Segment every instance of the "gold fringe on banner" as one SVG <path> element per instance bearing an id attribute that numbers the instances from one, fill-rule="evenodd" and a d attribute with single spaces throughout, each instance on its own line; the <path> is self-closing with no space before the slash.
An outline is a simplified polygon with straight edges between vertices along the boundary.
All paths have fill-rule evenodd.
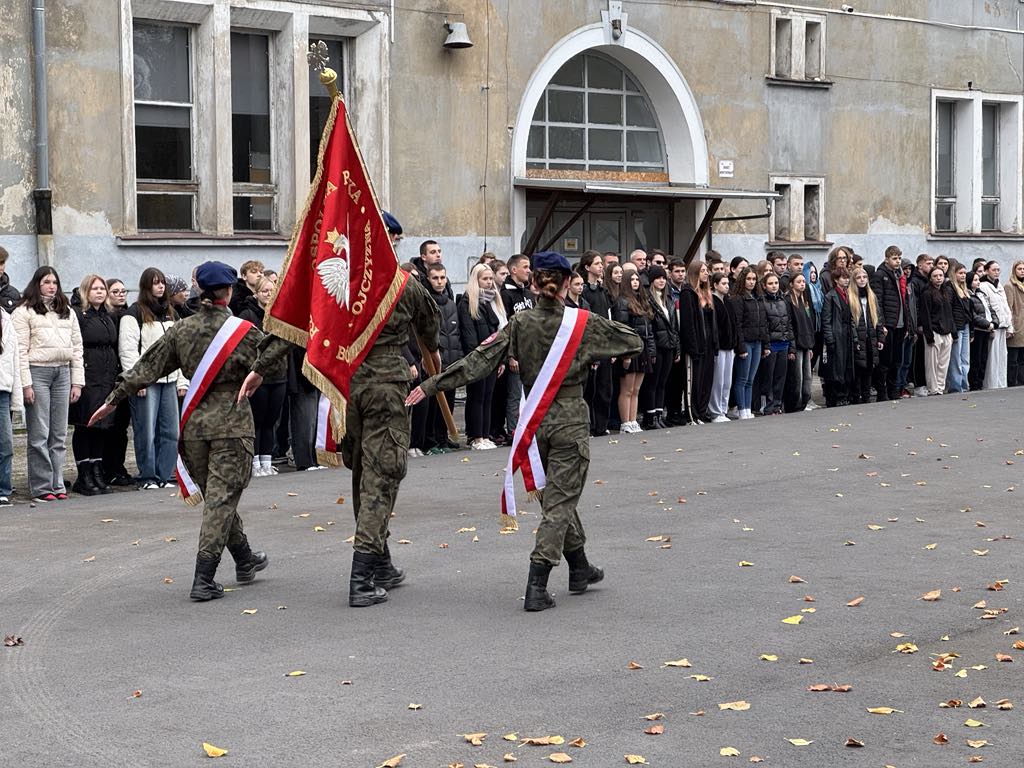
<path id="1" fill-rule="evenodd" d="M 190 506 L 197 506 L 202 503 L 204 498 L 202 493 L 198 490 L 197 492 L 188 496 L 183 498 L 184 503 Z"/>
<path id="2" fill-rule="evenodd" d="M 515 516 L 502 513 L 501 516 L 501 527 L 503 531 L 518 531 L 519 527 L 518 522 Z"/>

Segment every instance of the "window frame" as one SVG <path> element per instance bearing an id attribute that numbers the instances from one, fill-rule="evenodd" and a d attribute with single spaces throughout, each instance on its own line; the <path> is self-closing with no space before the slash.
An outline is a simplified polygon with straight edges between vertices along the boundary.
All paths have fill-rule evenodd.
<path id="1" fill-rule="evenodd" d="M 769 245 L 779 244 L 796 246 L 805 245 L 819 245 L 828 242 L 826 238 L 826 189 L 824 176 L 799 176 L 783 174 L 769 176 L 769 188 L 775 190 L 781 187 L 789 187 L 788 199 L 780 191 L 780 196 L 771 203 L 769 214 Z M 806 239 L 806 203 L 805 190 L 809 187 L 817 187 L 817 225 L 819 238 L 815 239 Z M 788 205 L 788 227 L 789 239 L 780 239 L 777 216 L 779 205 L 785 199 Z M 800 235 L 799 240 L 793 237 L 794 233 Z"/>
<path id="2" fill-rule="evenodd" d="M 769 15 L 770 33 L 768 79 L 790 84 L 831 85 L 826 75 L 827 29 L 826 23 L 827 15 L 807 13 L 789 9 L 773 8 Z M 788 56 L 789 66 L 788 73 L 779 71 L 779 53 L 783 48 L 779 36 L 779 24 L 789 24 Z M 809 67 L 807 61 L 807 24 L 817 25 L 819 38 L 814 67 Z M 809 69 L 818 73 L 811 78 L 807 74 Z"/>
<path id="3" fill-rule="evenodd" d="M 190 180 L 182 180 L 139 178 L 137 174 L 137 166 L 133 164 L 135 180 L 135 203 L 136 227 L 139 232 L 152 233 L 193 233 L 198 231 L 200 184 L 196 173 L 197 117 L 195 88 L 196 84 L 195 28 L 193 24 L 136 17 L 131 19 L 132 51 L 134 60 L 134 35 L 136 23 L 141 23 L 146 26 L 159 26 L 185 29 L 187 36 L 186 44 L 188 53 L 188 87 L 190 103 L 136 99 L 134 91 L 134 64 L 132 70 L 132 147 L 136 164 L 138 155 L 137 126 L 135 118 L 137 106 L 187 107 L 189 111 L 189 158 Z M 138 225 L 138 200 L 141 196 L 188 195 L 191 199 L 191 225 L 188 229 L 144 228 Z"/>

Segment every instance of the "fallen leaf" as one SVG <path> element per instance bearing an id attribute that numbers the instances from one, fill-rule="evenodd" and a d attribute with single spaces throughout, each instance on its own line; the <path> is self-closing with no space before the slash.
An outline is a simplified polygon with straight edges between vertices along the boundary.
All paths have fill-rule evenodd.
<path id="1" fill-rule="evenodd" d="M 1002 699 L 994 703 L 996 708 L 1003 711 L 1008 711 L 1013 709 L 1013 705 L 1011 701 L 1007 699 Z"/>
<path id="2" fill-rule="evenodd" d="M 692 712 L 688 713 L 693 716 L 704 716 L 705 713 L 703 709 Z"/>
<path id="3" fill-rule="evenodd" d="M 306 675 L 306 672 L 302 670 L 297 670 L 290 672 L 285 675 L 287 677 L 298 677 Z"/>
<path id="4" fill-rule="evenodd" d="M 824 692 L 832 690 L 832 686 L 828 684 L 814 684 L 807 687 L 807 690 L 811 692 Z"/>
<path id="5" fill-rule="evenodd" d="M 503 757 L 503 761 L 507 763 L 516 762 L 517 760 L 516 756 L 512 753 L 506 753 Z"/>
<path id="6" fill-rule="evenodd" d="M 939 708 L 959 708 L 962 704 L 962 700 L 954 699 L 950 699 L 949 701 L 939 703 Z"/>
<path id="7" fill-rule="evenodd" d="M 853 546 L 857 543 L 856 542 L 851 540 L 847 540 L 844 542 L 844 546 Z"/>
<path id="8" fill-rule="evenodd" d="M 220 748 L 208 743 L 203 742 L 202 747 L 209 758 L 216 758 L 228 754 L 228 750 Z"/>
<path id="9" fill-rule="evenodd" d="M 801 609 L 801 613 L 807 613 L 811 614 L 815 613 L 817 609 L 813 607 L 809 607 L 811 608 L 805 608 Z"/>
<path id="10" fill-rule="evenodd" d="M 968 708 L 983 708 L 987 706 L 983 698 L 979 696 L 975 698 L 975 699 L 968 703 Z"/>
<path id="11" fill-rule="evenodd" d="M 959 678 L 966 678 L 967 676 L 967 669 L 962 669 L 957 672 L 953 675 Z"/>
<path id="12" fill-rule="evenodd" d="M 919 600 L 926 601 L 930 602 L 939 600 L 941 596 L 941 589 L 937 589 L 928 592 L 922 595 L 918 598 Z"/>
<path id="13" fill-rule="evenodd" d="M 988 549 L 978 550 L 980 549 L 973 549 L 972 552 L 977 556 L 987 556 L 990 550 Z"/>
<path id="14" fill-rule="evenodd" d="M 932 740 L 934 744 L 940 745 L 944 745 L 949 743 L 949 738 L 943 733 L 941 732 L 935 735 Z"/>
<path id="15" fill-rule="evenodd" d="M 804 579 L 800 577 L 795 575 L 791 575 L 788 580 L 788 582 L 793 584 L 798 583 L 807 583 Z"/>
<path id="16" fill-rule="evenodd" d="M 315 532 L 324 532 L 325 528 L 321 526 L 315 526 L 312 530 Z"/>
<path id="17" fill-rule="evenodd" d="M 296 515 L 291 516 L 294 518 L 299 518 L 303 519 L 307 518 L 312 514 L 308 512 L 305 513 L 301 513 Z"/>
<path id="18" fill-rule="evenodd" d="M 781 620 L 782 623 L 793 625 L 797 625 L 802 622 L 803 616 L 801 615 L 794 615 Z"/>
<path id="19" fill-rule="evenodd" d="M 649 721 L 654 721 L 659 720 L 664 718 L 664 713 L 658 712 L 647 715 L 643 718 Z"/>
<path id="20" fill-rule="evenodd" d="M 173 578 L 169 577 L 165 577 L 163 580 L 164 585 L 165 584 L 170 584 L 174 583 L 174 582 Z"/>
<path id="21" fill-rule="evenodd" d="M 663 663 L 663 667 L 674 667 L 689 668 L 693 666 L 687 658 L 683 658 L 678 660 L 672 661 L 667 661 Z"/>
<path id="22" fill-rule="evenodd" d="M 551 762 L 556 763 L 562 764 L 567 763 L 571 763 L 572 759 L 569 755 L 563 752 L 549 754 L 548 758 Z"/>
<path id="23" fill-rule="evenodd" d="M 744 711 L 749 710 L 751 705 L 746 700 L 739 700 L 731 702 L 722 703 L 718 704 L 720 711 L 730 710 L 733 711 Z"/>
<path id="24" fill-rule="evenodd" d="M 475 532 L 477 527 L 473 527 L 464 527 L 460 528 L 455 532 L 460 534 L 463 533 Z"/>
<path id="25" fill-rule="evenodd" d="M 295 492 L 288 492 L 285 494 L 289 497 L 297 497 L 299 494 Z"/>
<path id="26" fill-rule="evenodd" d="M 586 746 L 587 743 L 582 737 L 578 737 L 569 742 L 570 746 L 578 748 L 582 748 Z"/>
<path id="27" fill-rule="evenodd" d="M 932 550 L 936 549 L 937 545 L 937 543 L 932 543 L 927 545 L 923 548 L 926 550 Z"/>
<path id="28" fill-rule="evenodd" d="M 407 708 L 410 710 L 421 710 L 423 705 L 415 703 L 410 703 Z"/>
<path id="29" fill-rule="evenodd" d="M 869 530 L 876 531 L 882 530 L 886 527 L 881 525 L 875 524 L 868 524 L 867 527 Z"/>
<path id="30" fill-rule="evenodd" d="M 661 542 L 665 540 L 665 537 L 661 535 L 655 535 L 657 536 L 652 536 L 645 539 L 646 542 Z"/>
<path id="31" fill-rule="evenodd" d="M 173 536 L 169 536 L 162 539 L 167 543 L 172 543 L 177 541 L 177 538 Z"/>
<path id="32" fill-rule="evenodd" d="M 244 615 L 253 615 L 257 613 L 259 609 L 252 608 L 254 609 L 245 609 L 240 612 Z"/>
<path id="33" fill-rule="evenodd" d="M 131 696 L 128 698 L 138 698 L 142 696 L 143 692 L 141 689 L 132 692 Z"/>
<path id="34" fill-rule="evenodd" d="M 646 765 L 648 764 L 646 760 L 642 755 L 631 754 L 624 755 L 626 762 L 630 765 Z"/>
<path id="35" fill-rule="evenodd" d="M 890 707 L 885 706 L 881 707 L 867 708 L 868 713 L 879 715 L 889 715 L 895 713 L 902 713 L 904 712 Z"/>
<path id="36" fill-rule="evenodd" d="M 999 662 L 1013 662 L 1014 660 L 1012 656 L 1007 654 L 1001 653 L 995 653 L 995 659 Z"/>
<path id="37" fill-rule="evenodd" d="M 407 539 L 399 539 L 397 543 L 401 545 L 412 544 L 411 540 Z"/>
<path id="38" fill-rule="evenodd" d="M 966 744 L 971 747 L 976 749 L 978 748 L 982 748 L 988 745 L 989 743 L 988 741 L 983 739 L 979 740 L 975 740 L 967 739 Z"/>
<path id="39" fill-rule="evenodd" d="M 866 597 L 860 596 L 855 598 L 847 603 L 847 607 L 856 607 L 861 605 L 864 601 Z"/>
<path id="40" fill-rule="evenodd" d="M 738 564 L 739 567 L 750 567 L 754 565 L 754 563 L 747 561 L 743 560 L 745 561 L 740 561 Z"/>
<path id="41" fill-rule="evenodd" d="M 752 763 L 758 763 L 763 762 L 763 758 L 759 756 L 754 755 L 749 758 L 749 762 Z"/>
<path id="42" fill-rule="evenodd" d="M 815 598 L 811 595 L 805 595 L 803 599 L 804 601 L 805 602 L 809 602 L 811 603 L 815 602 Z"/>
<path id="43" fill-rule="evenodd" d="M 118 522 L 118 520 L 116 519 L 109 518 L 105 518 L 100 520 L 101 523 L 109 523 Z"/>
<path id="44" fill-rule="evenodd" d="M 979 755 L 973 755 L 968 758 L 968 763 L 979 763 L 983 761 L 983 757 Z"/>
<path id="45" fill-rule="evenodd" d="M 468 734 L 463 734 L 464 740 L 474 746 L 481 746 L 484 739 L 487 735 L 486 733 L 472 733 Z"/>
<path id="46" fill-rule="evenodd" d="M 798 747 L 807 746 L 813 743 L 813 740 L 808 740 L 801 738 L 788 738 L 787 741 L 793 745 Z"/>
<path id="47" fill-rule="evenodd" d="M 733 747 L 723 747 L 719 750 L 720 756 L 733 757 L 737 757 L 742 755 L 738 750 Z"/>
<path id="48" fill-rule="evenodd" d="M 858 740 L 853 738 L 848 738 L 845 743 L 845 746 L 848 747 L 855 748 L 864 747 L 864 742 Z"/>
<path id="49" fill-rule="evenodd" d="M 648 727 L 644 729 L 644 733 L 648 735 L 660 735 L 664 733 L 664 725 L 660 723 Z"/>
<path id="50" fill-rule="evenodd" d="M 773 662 L 778 661 L 778 656 L 773 654 L 763 654 L 758 658 L 763 661 Z"/>
<path id="51" fill-rule="evenodd" d="M 634 661 L 630 661 L 627 665 L 627 669 L 632 670 L 640 670 L 644 668 L 643 666 L 638 663 Z"/>
<path id="52" fill-rule="evenodd" d="M 832 691 L 834 692 L 845 693 L 851 691 L 854 687 L 850 684 L 832 685 Z"/>
<path id="53" fill-rule="evenodd" d="M 524 745 L 535 746 L 559 746 L 565 743 L 565 739 L 559 735 L 552 735 L 554 736 L 536 737 L 527 737 L 520 739 L 520 743 Z"/>
<path id="54" fill-rule="evenodd" d="M 813 664 L 814 660 L 809 658 L 803 657 L 805 658 L 800 658 L 798 661 L 799 664 Z"/>
<path id="55" fill-rule="evenodd" d="M 84 559 L 83 562 L 88 563 L 93 562 L 96 560 L 96 556 L 94 555 Z"/>
<path id="56" fill-rule="evenodd" d="M 396 755 L 386 760 L 377 766 L 375 768 L 398 768 L 406 754 L 402 753 L 403 754 Z"/>
<path id="57" fill-rule="evenodd" d="M 973 719 L 967 719 L 964 724 L 967 727 L 975 728 L 978 727 L 988 727 L 984 723 Z"/>
<path id="58" fill-rule="evenodd" d="M 918 648 L 915 644 L 911 643 L 904 643 L 896 646 L 895 652 L 910 654 L 918 652 Z"/>
<path id="59" fill-rule="evenodd" d="M 704 682 L 711 681 L 713 678 L 709 676 L 701 674 L 695 674 L 688 676 L 698 682 Z"/>

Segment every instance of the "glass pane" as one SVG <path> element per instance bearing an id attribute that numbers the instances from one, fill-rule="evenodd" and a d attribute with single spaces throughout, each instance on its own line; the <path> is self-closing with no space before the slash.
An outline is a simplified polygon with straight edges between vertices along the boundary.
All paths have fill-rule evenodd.
<path id="1" fill-rule="evenodd" d="M 982 203 L 982 230 L 987 231 L 994 231 L 1000 229 L 997 222 L 998 204 L 994 203 Z"/>
<path id="2" fill-rule="evenodd" d="M 580 124 L 584 122 L 584 94 L 579 92 L 548 90 L 548 118 L 551 123 L 571 123 Z"/>
<path id="3" fill-rule="evenodd" d="M 624 76 L 625 82 L 625 87 L 627 91 L 632 92 L 640 92 L 640 87 L 631 76 L 626 72 Z"/>
<path id="4" fill-rule="evenodd" d="M 162 101 L 190 103 L 189 42 L 188 28 L 136 22 L 133 29 L 134 94 L 137 100 Z"/>
<path id="5" fill-rule="evenodd" d="M 149 180 L 189 180 L 193 179 L 190 152 L 190 132 L 188 128 L 137 125 L 135 132 L 136 154 L 136 175 L 138 179 Z"/>
<path id="6" fill-rule="evenodd" d="M 526 165 L 527 169 L 543 169 L 546 167 L 544 162 L 534 162 L 528 161 Z"/>
<path id="7" fill-rule="evenodd" d="M 546 118 L 545 107 L 546 103 L 546 99 L 542 97 L 538 102 L 532 120 L 534 122 L 545 122 Z"/>
<path id="8" fill-rule="evenodd" d="M 589 129 L 588 160 L 622 161 L 622 132 L 618 130 Z"/>
<path id="9" fill-rule="evenodd" d="M 951 203 L 939 203 L 936 207 L 935 223 L 936 231 L 954 231 L 954 205 Z"/>
<path id="10" fill-rule="evenodd" d="M 621 91 L 623 87 L 623 72 L 619 67 L 606 59 L 594 56 L 587 56 L 587 66 L 588 74 L 587 87 L 593 89 L 608 89 Z"/>
<path id="11" fill-rule="evenodd" d="M 661 142 L 657 132 L 639 132 L 629 131 L 627 135 L 627 160 L 634 162 L 662 162 Z"/>
<path id="12" fill-rule="evenodd" d="M 550 81 L 555 84 L 579 87 L 584 87 L 583 72 L 583 56 L 578 56 L 565 63 Z"/>
<path id="13" fill-rule="evenodd" d="M 273 229 L 273 197 L 253 197 L 235 196 L 233 200 L 233 218 L 235 231 L 268 231 Z"/>
<path id="14" fill-rule="evenodd" d="M 587 116 L 590 123 L 622 125 L 622 96 L 618 95 L 598 93 L 590 93 L 588 97 L 588 111 Z"/>
<path id="15" fill-rule="evenodd" d="M 566 170 L 581 171 L 586 170 L 585 166 L 581 163 L 561 163 L 551 162 L 548 167 L 552 170 Z"/>
<path id="16" fill-rule="evenodd" d="M 269 64 L 268 51 L 269 41 L 268 36 L 231 33 L 232 136 L 233 182 L 272 183 L 270 170 L 271 136 L 269 105 Z"/>
<path id="17" fill-rule="evenodd" d="M 633 228 L 634 239 L 633 248 L 649 251 L 654 248 L 665 248 L 667 244 L 663 242 L 661 222 L 660 218 L 655 216 L 634 215 Z"/>
<path id="18" fill-rule="evenodd" d="M 549 151 L 548 156 L 552 158 L 573 159 L 584 160 L 584 130 L 580 128 L 570 128 L 550 127 L 548 136 L 549 140 Z"/>
<path id="19" fill-rule="evenodd" d="M 621 234 L 622 220 L 618 217 L 604 217 L 594 214 L 591 218 L 591 232 L 590 247 L 601 252 L 621 252 Z"/>
<path id="20" fill-rule="evenodd" d="M 545 128 L 542 126 L 534 126 L 530 128 L 528 140 L 527 157 L 532 158 L 542 158 L 546 157 L 545 137 Z"/>
<path id="21" fill-rule="evenodd" d="M 339 74 L 337 84 L 344 94 L 344 60 L 343 41 L 335 39 L 325 39 L 317 37 L 311 37 L 308 42 L 312 44 L 323 41 L 327 47 L 329 60 L 327 66 Z M 309 92 L 311 97 L 321 94 L 326 94 L 326 90 L 319 80 L 319 72 L 309 68 Z"/>
<path id="22" fill-rule="evenodd" d="M 630 165 L 626 166 L 626 171 L 632 173 L 655 173 L 664 171 L 664 167 L 659 164 L 655 165 L 636 166 Z"/>
<path id="23" fill-rule="evenodd" d="M 953 164 L 954 106 L 952 102 L 936 102 L 936 195 L 941 196 L 950 196 L 954 194 L 953 188 L 954 168 Z"/>
<path id="24" fill-rule="evenodd" d="M 310 70 L 309 86 L 310 100 L 310 178 L 315 175 L 320 143 L 329 115 L 332 104 L 326 90 L 319 80 L 319 73 Z M 329 62 L 328 66 L 338 72 L 339 78 L 337 83 L 342 91 L 344 86 L 342 73 L 344 72 L 343 47 L 343 42 L 339 40 L 323 40 L 328 48 Z M 320 38 L 310 38 L 310 43 L 317 43 Z"/>
<path id="25" fill-rule="evenodd" d="M 983 160 L 983 189 L 982 194 L 986 196 L 998 196 L 998 126 L 999 106 L 994 104 L 983 104 L 982 111 L 983 133 L 982 140 Z"/>
<path id="26" fill-rule="evenodd" d="M 657 125 L 655 118 L 645 98 L 641 96 L 626 96 L 627 120 L 627 125 L 641 127 L 646 127 L 655 128 Z"/>
<path id="27" fill-rule="evenodd" d="M 139 194 L 137 198 L 137 225 L 140 230 L 181 230 L 190 231 L 194 229 L 193 215 L 194 203 L 194 195 L 146 194 Z"/>

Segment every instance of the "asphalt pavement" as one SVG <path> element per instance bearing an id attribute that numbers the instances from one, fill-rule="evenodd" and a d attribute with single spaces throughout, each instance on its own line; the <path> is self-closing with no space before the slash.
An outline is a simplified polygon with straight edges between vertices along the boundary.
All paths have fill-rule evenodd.
<path id="1" fill-rule="evenodd" d="M 1022 618 L 1022 390 L 911 400 L 592 440 L 592 465 L 581 505 L 591 558 L 608 576 L 584 595 L 567 595 L 564 564 L 551 574 L 558 607 L 535 615 L 521 609 L 537 509 L 520 492 L 521 530 L 499 533 L 499 496 L 506 451 L 468 452 L 411 460 L 393 524 L 392 552 L 410 576 L 381 607 L 350 609 L 346 597 L 352 515 L 346 469 L 254 479 L 240 506 L 251 543 L 268 551 L 272 564 L 252 586 L 236 586 L 227 556 L 219 574 L 230 593 L 207 605 L 188 602 L 200 514 L 166 491 L 132 492 L 0 510 L 0 634 L 20 636 L 24 645 L 0 648 L 0 765 L 21 768 L 65 766 L 184 766 L 206 764 L 203 741 L 226 750 L 223 765 L 374 768 L 403 753 L 401 768 L 464 766 L 543 766 L 563 752 L 579 767 L 625 766 L 627 754 L 664 767 L 739 765 L 754 759 L 785 768 L 833 766 L 957 766 L 978 756 L 989 766 L 1021 766 L 1024 749 L 1024 651 L 1013 648 Z"/>

